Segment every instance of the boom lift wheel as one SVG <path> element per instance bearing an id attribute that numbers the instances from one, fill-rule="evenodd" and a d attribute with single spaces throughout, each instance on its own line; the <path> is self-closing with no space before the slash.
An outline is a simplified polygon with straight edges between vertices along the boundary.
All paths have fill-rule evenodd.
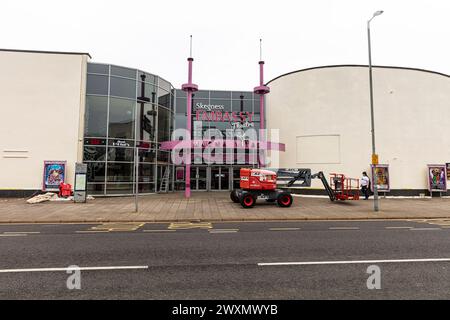
<path id="1" fill-rule="evenodd" d="M 240 201 L 241 205 L 245 208 L 250 208 L 254 206 L 256 201 L 256 198 L 250 193 L 243 193 L 240 199 Z"/>
<path id="2" fill-rule="evenodd" d="M 235 188 L 234 190 L 232 190 L 230 194 L 230 198 L 234 203 L 238 203 L 240 202 L 238 194 L 238 192 Z"/>
<path id="3" fill-rule="evenodd" d="M 281 192 L 277 197 L 277 204 L 281 207 L 289 207 L 292 205 L 293 201 L 292 195 L 290 193 L 286 192 Z"/>

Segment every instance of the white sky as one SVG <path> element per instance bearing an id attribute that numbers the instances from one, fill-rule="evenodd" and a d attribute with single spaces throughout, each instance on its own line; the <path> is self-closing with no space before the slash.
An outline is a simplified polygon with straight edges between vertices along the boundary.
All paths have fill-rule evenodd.
<path id="1" fill-rule="evenodd" d="M 258 83 L 259 38 L 263 37 L 263 58 L 266 62 L 266 81 L 284 73 L 309 67 L 333 64 L 367 64 L 367 45 L 366 22 L 375 10 L 385 10 L 384 14 L 372 21 L 373 64 L 422 68 L 450 74 L 450 0 L 299 0 L 295 1 L 195 0 L 108 0 L 1 0 L 0 5 L 0 48 L 19 49 L 90 52 L 94 62 L 103 62 L 138 68 L 162 76 L 178 88 L 187 80 L 187 66 L 186 59 L 189 54 L 189 34 L 194 35 L 194 81 L 201 89 L 252 90 Z"/>

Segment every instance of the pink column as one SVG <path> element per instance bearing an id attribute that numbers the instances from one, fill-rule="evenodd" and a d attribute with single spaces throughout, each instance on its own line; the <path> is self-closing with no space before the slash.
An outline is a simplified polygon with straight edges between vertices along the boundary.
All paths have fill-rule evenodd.
<path id="1" fill-rule="evenodd" d="M 191 141 L 192 127 L 192 93 L 198 90 L 198 86 L 192 83 L 192 70 L 193 58 L 189 56 L 188 61 L 188 83 L 182 85 L 182 90 L 187 92 L 187 124 L 186 128 L 187 128 L 188 135 L 186 139 L 188 145 L 187 149 L 187 153 L 185 155 L 185 197 L 188 198 L 191 196 L 191 189 L 190 185 L 191 179 L 190 175 L 191 163 L 191 155 L 192 145 Z"/>
<path id="2" fill-rule="evenodd" d="M 264 120 L 265 120 L 264 113 L 264 95 L 270 92 L 270 88 L 264 85 L 264 61 L 259 61 L 260 69 L 260 82 L 259 86 L 254 88 L 254 93 L 260 95 L 260 132 L 259 143 L 260 149 L 259 156 L 260 154 L 259 161 L 259 166 L 264 167 L 266 162 L 265 159 L 265 151 L 261 151 L 261 147 L 262 148 L 266 149 L 265 143 L 265 139 L 264 135 L 262 131 L 265 129 Z"/>
<path id="3" fill-rule="evenodd" d="M 261 130 L 265 129 L 264 120 L 264 97 L 265 93 L 261 93 L 263 94 L 260 94 L 260 128 Z M 260 87 L 264 87 L 264 70 L 263 65 L 264 67 L 264 61 L 260 61 L 259 63 L 260 67 Z M 264 138 L 265 137 L 260 137 L 260 140 L 263 140 Z"/>

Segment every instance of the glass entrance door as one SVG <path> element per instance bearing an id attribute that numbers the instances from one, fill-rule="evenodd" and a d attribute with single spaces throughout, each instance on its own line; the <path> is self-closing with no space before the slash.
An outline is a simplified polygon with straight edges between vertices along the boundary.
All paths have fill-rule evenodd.
<path id="1" fill-rule="evenodd" d="M 221 190 L 230 190 L 230 168 L 228 167 L 221 167 Z"/>
<path id="2" fill-rule="evenodd" d="M 214 167 L 209 167 L 210 171 L 210 190 L 213 191 L 225 190 L 229 190 L 230 178 L 230 168 L 228 167 L 218 167 L 212 166 Z"/>
<path id="3" fill-rule="evenodd" d="M 197 190 L 202 191 L 206 191 L 207 189 L 207 167 L 197 167 Z"/>
<path id="4" fill-rule="evenodd" d="M 211 176 L 210 183 L 210 190 L 215 191 L 220 190 L 220 167 L 210 167 L 211 173 L 210 178 Z"/>
<path id="5" fill-rule="evenodd" d="M 194 191 L 206 191 L 207 189 L 207 167 L 205 166 L 203 167 L 191 167 L 191 190 Z"/>

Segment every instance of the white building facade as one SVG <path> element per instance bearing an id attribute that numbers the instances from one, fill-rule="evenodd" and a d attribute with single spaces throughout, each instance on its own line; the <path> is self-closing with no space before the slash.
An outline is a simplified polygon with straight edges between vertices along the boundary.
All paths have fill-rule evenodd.
<path id="1" fill-rule="evenodd" d="M 315 68 L 297 71 L 276 78 L 268 83 L 271 89 L 266 102 L 268 129 L 280 129 L 280 141 L 286 144 L 286 151 L 280 155 L 280 166 L 284 168 L 311 168 L 313 172 L 342 173 L 350 177 L 359 178 L 364 170 L 370 173 L 371 153 L 371 126 L 369 92 L 369 76 L 367 66 L 344 65 Z M 422 193 L 428 188 L 427 164 L 450 164 L 450 76 L 425 70 L 391 67 L 373 67 L 374 89 L 374 110 L 376 145 L 376 151 L 379 156 L 379 163 L 389 165 L 391 194 L 401 194 L 410 195 Z M 313 181 L 312 191 L 323 188 L 319 181 Z"/>
<path id="2" fill-rule="evenodd" d="M 73 184 L 75 162 L 82 162 L 83 152 L 84 108 L 85 104 L 86 72 L 87 62 L 90 57 L 88 53 L 65 53 L 1 50 L 0 57 L 0 195 L 20 195 L 23 191 L 25 195 L 31 190 L 41 190 L 43 183 L 43 165 L 45 160 L 61 160 L 67 162 L 66 177 L 66 182 Z"/>
<path id="3" fill-rule="evenodd" d="M 73 185 L 76 162 L 88 163 L 88 193 L 96 195 L 133 195 L 136 180 L 133 169 L 138 171 L 139 193 L 153 193 L 161 191 L 161 182 L 166 173 L 170 171 L 170 191 L 182 190 L 185 172 L 170 162 L 170 152 L 161 149 L 161 143 L 170 140 L 173 129 L 184 128 L 186 121 L 186 96 L 163 78 L 140 70 L 107 64 L 91 63 L 89 53 L 78 53 L 10 50 L 0 49 L 0 192 L 0 196 L 28 196 L 43 189 L 44 161 L 61 161 L 66 163 L 65 182 Z M 265 126 L 268 130 L 279 129 L 279 142 L 285 145 L 285 152 L 279 153 L 279 168 L 310 168 L 312 172 L 340 173 L 358 179 L 363 171 L 370 172 L 371 152 L 371 139 L 368 66 L 341 65 L 305 69 L 280 76 L 268 82 L 271 92 L 266 96 L 265 107 L 266 111 Z M 425 70 L 391 67 L 373 67 L 376 146 L 380 164 L 389 165 L 389 180 L 392 195 L 416 195 L 428 189 L 427 164 L 450 164 L 450 76 Z M 254 127 L 258 128 L 260 120 L 258 98 L 250 91 L 205 90 L 197 92 L 193 99 L 193 106 L 220 106 L 225 112 L 249 114 Z M 218 166 L 202 164 L 192 168 L 191 176 L 195 178 L 193 189 L 199 191 L 230 190 L 239 186 L 239 168 L 253 166 L 246 162 L 239 166 Z M 204 123 L 204 130 L 214 128 L 223 131 L 232 127 L 231 121 L 210 121 Z M 300 191 L 304 193 L 323 193 L 323 187 L 319 181 L 313 181 L 312 187 Z M 133 153 L 138 147 L 138 162 Z"/>

